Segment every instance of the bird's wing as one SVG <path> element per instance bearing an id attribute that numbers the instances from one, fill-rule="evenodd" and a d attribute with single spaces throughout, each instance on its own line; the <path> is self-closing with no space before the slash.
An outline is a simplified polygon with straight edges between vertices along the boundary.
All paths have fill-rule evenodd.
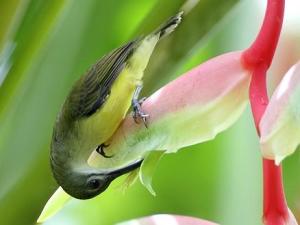
<path id="1" fill-rule="evenodd" d="M 130 42 L 123 46 L 114 50 L 110 53 L 102 58 L 88 71 L 86 75 L 79 79 L 71 91 L 66 101 L 64 108 L 68 111 L 68 116 L 75 120 L 92 115 L 103 105 L 110 92 L 111 86 L 118 76 L 126 64 L 127 59 L 128 59 L 136 47 L 139 41 L 135 39 L 135 41 Z"/>

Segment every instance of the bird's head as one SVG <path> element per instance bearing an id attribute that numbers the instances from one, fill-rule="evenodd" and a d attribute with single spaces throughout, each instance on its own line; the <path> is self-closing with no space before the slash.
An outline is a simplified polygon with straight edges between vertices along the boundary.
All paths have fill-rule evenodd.
<path id="1" fill-rule="evenodd" d="M 89 166 L 85 159 L 85 156 L 73 154 L 73 152 L 79 152 L 79 150 L 73 150 L 79 146 L 82 148 L 82 144 L 76 142 L 76 138 L 73 133 L 65 133 L 56 127 L 54 130 L 53 136 L 51 144 L 50 161 L 51 166 L 54 177 L 57 182 L 64 190 L 66 192 L 73 197 L 79 199 L 87 199 L 95 197 L 107 189 L 111 182 L 116 178 L 120 176 L 136 169 L 142 164 L 142 159 L 135 161 L 124 166 L 119 167 L 98 169 Z"/>
<path id="2" fill-rule="evenodd" d="M 112 180 L 107 176 L 103 174 L 97 174 L 91 173 L 93 174 L 78 172 L 72 172 L 65 177 L 63 177 L 63 180 L 59 179 L 56 179 L 58 183 L 64 190 L 66 192 L 73 197 L 79 199 L 87 199 L 92 198 L 98 195 L 104 191 L 106 190 Z"/>
<path id="3" fill-rule="evenodd" d="M 87 168 L 89 169 L 75 170 L 69 170 L 68 173 L 60 174 L 54 174 L 55 177 L 58 183 L 64 190 L 66 192 L 73 197 L 79 199 L 89 199 L 94 197 L 100 194 L 107 189 L 107 188 L 114 179 L 139 167 L 143 161 L 141 160 L 128 165 L 121 168 L 109 170 L 101 171 L 96 171 L 98 170 Z"/>

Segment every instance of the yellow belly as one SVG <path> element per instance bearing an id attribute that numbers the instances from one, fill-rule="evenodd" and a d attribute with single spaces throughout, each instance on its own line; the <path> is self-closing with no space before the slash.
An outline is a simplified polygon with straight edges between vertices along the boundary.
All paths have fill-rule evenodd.
<path id="1" fill-rule="evenodd" d="M 107 141 L 118 127 L 130 108 L 132 99 L 136 86 L 141 83 L 141 79 L 136 79 L 136 77 L 142 77 L 137 74 L 132 73 L 132 70 L 125 68 L 116 80 L 112 87 L 111 92 L 109 96 L 106 100 L 102 107 L 94 114 L 90 117 L 81 121 L 80 124 L 81 135 L 80 135 L 84 142 L 94 148 L 98 145 L 103 143 Z"/>

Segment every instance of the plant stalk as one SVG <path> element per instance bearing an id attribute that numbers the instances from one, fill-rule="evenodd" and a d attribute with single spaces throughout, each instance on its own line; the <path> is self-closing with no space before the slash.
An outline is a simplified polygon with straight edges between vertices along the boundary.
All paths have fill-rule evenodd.
<path id="1" fill-rule="evenodd" d="M 266 79 L 266 74 L 271 64 L 276 48 L 280 34 L 283 20 L 285 0 L 268 0 L 264 21 L 261 29 L 256 39 L 250 47 L 243 53 L 243 63 L 246 68 L 252 71 L 252 79 L 250 84 L 249 97 L 253 116 L 258 135 L 260 136 L 259 125 L 261 119 L 265 111 L 269 101 L 267 92 Z M 264 197 L 263 214 L 263 220 L 266 225 L 283 225 L 288 219 L 289 215 L 283 185 L 282 174 L 282 170 L 281 166 L 276 166 L 274 161 L 272 160 L 263 159 L 263 181 L 264 189 L 263 193 Z"/>

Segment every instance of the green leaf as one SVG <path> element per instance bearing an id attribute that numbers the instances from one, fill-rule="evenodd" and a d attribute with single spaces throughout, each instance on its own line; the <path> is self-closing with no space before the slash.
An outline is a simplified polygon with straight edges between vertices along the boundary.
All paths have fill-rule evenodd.
<path id="1" fill-rule="evenodd" d="M 0 24 L 0 54 L 5 43 L 7 41 L 11 38 L 11 36 L 16 28 L 16 26 L 18 23 L 20 19 L 20 13 L 22 16 L 22 11 L 25 9 L 27 4 L 28 4 L 28 0 L 23 1 L 19 0 L 12 0 L 8 1 L 1 1 L 0 4 L 0 13 L 1 17 Z"/>
<path id="2" fill-rule="evenodd" d="M 42 212 L 37 221 L 37 223 L 42 223 L 55 214 L 67 203 L 67 201 L 71 199 L 71 196 L 66 193 L 60 186 L 51 197 L 46 204 Z"/>

